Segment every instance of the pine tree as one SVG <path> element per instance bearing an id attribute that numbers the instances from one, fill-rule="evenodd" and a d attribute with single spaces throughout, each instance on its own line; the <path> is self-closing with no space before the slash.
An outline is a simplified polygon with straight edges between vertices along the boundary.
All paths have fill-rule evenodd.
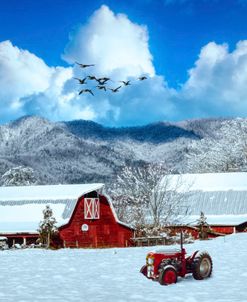
<path id="1" fill-rule="evenodd" d="M 208 223 L 207 224 L 207 219 L 203 212 L 202 211 L 198 220 L 199 236 L 199 237 L 201 240 L 205 240 L 208 239 L 208 232 L 210 231 L 210 227 Z"/>
<path id="2" fill-rule="evenodd" d="M 40 236 L 41 243 L 46 245 L 48 249 L 50 246 L 52 237 L 56 234 L 57 230 L 57 228 L 55 224 L 57 223 L 56 219 L 53 216 L 53 212 L 49 205 L 46 205 L 46 207 L 43 211 L 43 220 L 40 222 L 38 231 Z"/>

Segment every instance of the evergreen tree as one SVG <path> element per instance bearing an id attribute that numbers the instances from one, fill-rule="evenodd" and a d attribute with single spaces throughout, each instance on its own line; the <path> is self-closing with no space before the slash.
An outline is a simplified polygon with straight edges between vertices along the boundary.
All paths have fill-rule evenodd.
<path id="1" fill-rule="evenodd" d="M 43 211 L 43 220 L 40 222 L 38 231 L 40 236 L 41 243 L 46 245 L 48 249 L 50 246 L 52 237 L 56 234 L 57 230 L 57 228 L 55 224 L 57 223 L 56 219 L 53 216 L 53 212 L 49 205 L 46 205 L 46 207 Z"/>
<path id="2" fill-rule="evenodd" d="M 208 223 L 207 224 L 207 219 L 203 212 L 202 211 L 198 220 L 199 236 L 199 237 L 201 240 L 205 240 L 208 239 L 208 232 L 210 231 L 210 227 Z"/>

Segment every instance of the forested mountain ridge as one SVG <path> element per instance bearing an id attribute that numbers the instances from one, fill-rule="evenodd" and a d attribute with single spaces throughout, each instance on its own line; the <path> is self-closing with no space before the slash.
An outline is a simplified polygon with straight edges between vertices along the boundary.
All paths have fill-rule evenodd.
<path id="1" fill-rule="evenodd" d="M 167 169 L 175 173 L 200 172 L 218 172 L 231 170 L 238 171 L 246 171 L 247 137 L 247 119 L 206 119 L 186 121 L 175 123 L 160 122 L 139 127 L 109 128 L 90 121 L 52 122 L 36 116 L 27 116 L 5 125 L 0 126 L 0 173 L 2 174 L 11 168 L 19 165 L 32 167 L 41 183 L 73 183 L 96 182 L 108 182 L 125 164 L 139 164 L 147 162 L 165 162 Z"/>

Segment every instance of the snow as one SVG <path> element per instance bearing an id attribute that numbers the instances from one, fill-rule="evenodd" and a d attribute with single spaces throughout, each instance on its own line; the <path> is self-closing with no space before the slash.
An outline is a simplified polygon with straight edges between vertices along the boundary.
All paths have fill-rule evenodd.
<path id="1" fill-rule="evenodd" d="M 12 187 L 0 187 L 0 233 L 14 233 L 21 232 L 36 233 L 40 222 L 43 218 L 43 211 L 48 204 L 53 211 L 53 215 L 56 219 L 58 227 L 67 223 L 68 223 L 77 202 L 78 198 L 87 193 L 92 191 L 101 189 L 104 184 L 97 183 L 95 184 L 61 185 L 28 186 Z"/>
<path id="2" fill-rule="evenodd" d="M 199 217 L 200 213 L 203 212 L 207 218 L 207 222 L 210 224 L 225 225 L 238 225 L 247 221 L 247 173 L 245 172 L 233 173 L 214 173 L 192 174 L 185 174 L 169 175 L 168 184 L 166 190 L 176 191 L 184 197 L 186 206 L 188 207 L 188 215 L 185 219 L 184 223 L 190 223 L 196 221 Z M 167 178 L 164 176 L 163 183 L 167 182 Z"/>
<path id="3" fill-rule="evenodd" d="M 238 191 L 247 191 L 247 172 L 232 172 L 230 173 L 211 173 L 189 174 L 183 174 L 171 175 L 170 182 L 170 189 L 174 188 L 182 192 L 184 191 L 205 191 L 209 192 L 220 191 L 231 191 L 229 190 Z"/>
<path id="4" fill-rule="evenodd" d="M 0 201 L 7 201 L 34 200 L 56 200 L 73 199 L 77 199 L 81 196 L 92 191 L 101 189 L 105 185 L 101 183 L 95 183 L 93 184 L 84 184 L 62 185 L 46 185 L 32 186 L 4 187 L 0 187 Z"/>
<path id="5" fill-rule="evenodd" d="M 247 215 L 247 191 L 228 190 L 230 191 L 212 191 L 206 192 L 206 187 L 204 191 L 198 191 L 191 193 L 190 191 L 188 194 L 188 199 L 190 206 L 190 215 L 199 215 L 202 210 L 206 215 Z"/>
<path id="6" fill-rule="evenodd" d="M 47 205 L 49 205 L 57 222 L 56 226 L 59 227 L 68 223 L 75 208 L 77 202 L 80 197 L 85 194 L 97 190 L 101 190 L 105 184 L 97 183 L 93 184 L 59 185 L 27 186 L 7 187 L 0 187 L 0 234 L 25 232 L 26 233 L 36 233 L 40 222 L 43 218 L 43 211 Z M 128 227 L 129 226 L 123 222 L 119 221 L 109 196 L 105 195 L 108 201 L 115 219 L 118 223 Z"/>
<path id="7" fill-rule="evenodd" d="M 9 302 L 27 302 L 38 301 L 47 302 L 54 301 L 79 302 L 83 301 L 92 302 L 148 302 L 152 301 L 181 302 L 246 302 L 246 281 L 247 273 L 244 268 L 247 262 L 246 257 L 247 234 L 237 234 L 208 241 L 199 241 L 186 247 L 189 254 L 196 250 L 207 250 L 212 257 L 214 266 L 212 278 L 202 281 L 196 281 L 189 275 L 183 279 L 179 278 L 178 283 L 170 286 L 162 286 L 145 278 L 139 271 L 145 260 L 146 252 L 162 247 L 145 248 L 101 249 L 64 249 L 56 251 L 34 249 L 1 251 L 1 260 L 0 289 L 0 301 Z M 161 249 L 171 249 L 168 246 Z"/>
<path id="8" fill-rule="evenodd" d="M 38 227 L 41 220 L 43 220 L 43 210 L 45 209 L 46 205 L 50 206 L 53 212 L 53 216 L 56 217 L 57 222 L 57 226 L 63 225 L 69 221 L 69 217 L 63 218 L 63 214 L 65 210 L 66 203 L 58 203 L 54 204 L 50 203 L 32 204 L 26 203 L 23 205 L 18 205 L 12 206 L 12 205 L 0 207 L 0 233 L 11 233 L 26 232 L 30 233 L 37 232 Z"/>

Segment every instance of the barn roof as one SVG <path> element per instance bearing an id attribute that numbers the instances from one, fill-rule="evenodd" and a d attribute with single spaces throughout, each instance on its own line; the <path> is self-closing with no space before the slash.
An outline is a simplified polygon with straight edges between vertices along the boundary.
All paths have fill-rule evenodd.
<path id="1" fill-rule="evenodd" d="M 238 191 L 247 191 L 247 172 L 235 172 L 231 173 L 211 173 L 189 174 L 182 174 L 168 175 L 169 189 L 176 189 L 179 191 L 203 191 L 207 192 L 211 191 L 215 192 L 216 191 L 231 191 L 229 190 Z M 168 177 L 164 176 L 164 181 Z"/>
<path id="2" fill-rule="evenodd" d="M 13 201 L 19 201 L 26 200 L 24 201 L 53 200 L 78 199 L 78 197 L 95 190 L 101 189 L 105 185 L 101 183 L 93 183 L 91 184 L 81 184 L 49 185 L 29 186 L 25 186 L 11 187 L 13 186 L 5 187 L 0 187 L 0 202 Z"/>
<path id="3" fill-rule="evenodd" d="M 0 233 L 7 233 L 26 232 L 31 233 L 36 232 L 39 224 L 43 217 L 43 211 L 46 205 L 50 205 L 59 227 L 60 226 L 68 223 L 73 212 L 77 201 L 81 196 L 92 191 L 99 190 L 105 185 L 99 183 L 95 183 L 93 184 L 56 185 L 32 186 L 8 187 L 0 187 Z"/>
<path id="4" fill-rule="evenodd" d="M 243 172 L 239 173 L 235 172 L 233 173 L 216 173 L 194 174 L 170 175 L 168 181 L 169 185 L 167 185 L 168 190 L 175 190 L 184 196 L 188 207 L 189 207 L 189 216 L 187 220 L 191 221 L 195 220 L 195 217 L 199 217 L 201 211 L 206 215 L 207 220 L 210 224 L 227 225 L 237 225 L 246 221 L 247 221 L 247 173 Z"/>

